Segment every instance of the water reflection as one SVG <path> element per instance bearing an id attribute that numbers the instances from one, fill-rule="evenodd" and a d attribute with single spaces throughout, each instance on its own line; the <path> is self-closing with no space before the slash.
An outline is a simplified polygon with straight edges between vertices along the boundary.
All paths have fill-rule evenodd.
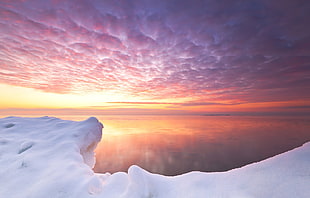
<path id="1" fill-rule="evenodd" d="M 96 150 L 97 161 L 94 170 L 97 172 L 108 172 L 127 171 L 130 165 L 136 164 L 151 172 L 167 175 L 175 175 L 195 170 L 206 171 L 224 171 L 267 158 L 291 149 L 300 145 L 310 140 L 310 119 L 305 117 L 256 117 L 234 116 L 141 116 L 137 117 L 133 116 L 108 116 L 99 118 L 105 126 L 103 133 L 103 138 Z"/>

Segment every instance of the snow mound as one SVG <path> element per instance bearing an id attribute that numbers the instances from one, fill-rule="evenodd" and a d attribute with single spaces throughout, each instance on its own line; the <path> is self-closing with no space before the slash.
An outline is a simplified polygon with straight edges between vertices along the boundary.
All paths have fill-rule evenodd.
<path id="1" fill-rule="evenodd" d="M 51 117 L 32 118 L 8 117 L 0 119 L 0 198 L 104 198 L 179 198 L 232 197 L 241 198 L 268 197 L 289 198 L 293 197 L 306 198 L 310 197 L 310 142 L 301 147 L 261 162 L 249 165 L 241 168 L 219 173 L 212 173 L 192 172 L 182 175 L 170 177 L 150 173 L 136 166 L 129 167 L 128 173 L 120 172 L 112 174 L 98 174 L 93 172 L 91 168 L 95 165 L 94 150 L 101 137 L 103 125 L 94 117 L 80 122 L 63 120 Z"/>

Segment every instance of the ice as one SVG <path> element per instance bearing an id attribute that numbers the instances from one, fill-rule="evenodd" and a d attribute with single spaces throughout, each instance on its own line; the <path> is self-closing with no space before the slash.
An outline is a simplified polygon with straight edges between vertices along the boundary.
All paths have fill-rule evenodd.
<path id="1" fill-rule="evenodd" d="M 20 154 L 26 151 L 31 148 L 34 144 L 34 143 L 30 141 L 25 141 L 27 142 L 23 142 L 20 146 L 20 150 L 19 148 L 18 154 Z"/>
<path id="2" fill-rule="evenodd" d="M 128 173 L 120 172 L 112 174 L 108 173 L 104 174 L 95 173 L 91 170 L 95 163 L 94 149 L 101 138 L 103 125 L 94 117 L 81 122 L 64 120 L 51 117 L 31 118 L 8 117 L 0 119 L 0 198 L 100 198 L 188 198 L 223 197 L 249 198 L 258 197 L 264 197 L 289 198 L 293 197 L 306 198 L 310 197 L 310 142 L 300 147 L 269 159 L 240 168 L 225 172 L 208 173 L 198 172 L 192 172 L 178 176 L 170 177 L 150 173 L 135 165 L 129 168 Z"/>
<path id="3" fill-rule="evenodd" d="M 5 124 L 4 128 L 5 127 L 6 128 L 10 128 L 14 126 L 16 124 L 10 123 L 9 124 Z"/>

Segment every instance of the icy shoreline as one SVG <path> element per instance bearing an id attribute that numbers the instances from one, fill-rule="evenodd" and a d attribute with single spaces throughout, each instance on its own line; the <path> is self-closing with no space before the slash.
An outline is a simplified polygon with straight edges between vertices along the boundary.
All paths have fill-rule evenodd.
<path id="1" fill-rule="evenodd" d="M 306 143 L 301 147 L 258 163 L 253 164 L 226 172 L 215 173 L 192 172 L 182 175 L 170 177 L 150 173 L 136 166 L 129 167 L 128 173 L 120 172 L 112 174 L 103 174 L 95 173 L 91 170 L 95 163 L 94 150 L 101 137 L 103 125 L 94 117 L 80 122 L 63 120 L 51 117 L 31 118 L 8 117 L 0 119 L 0 197 L 21 198 L 49 198 L 64 197 L 68 198 L 107 197 L 122 197 L 126 198 L 151 197 L 180 198 L 201 197 L 277 197 L 281 198 L 302 197 L 310 197 L 310 143 Z"/>

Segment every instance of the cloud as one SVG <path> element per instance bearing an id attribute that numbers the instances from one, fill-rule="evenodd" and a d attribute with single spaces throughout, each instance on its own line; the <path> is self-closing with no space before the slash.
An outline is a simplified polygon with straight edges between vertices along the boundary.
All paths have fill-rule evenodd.
<path id="1" fill-rule="evenodd" d="M 191 97 L 205 104 L 209 101 L 230 100 L 246 102 L 292 100 L 310 97 L 309 93 L 304 90 L 310 89 L 310 42 L 309 13 L 310 3 L 304 0 L 290 1 L 286 0 L 281 2 L 264 0 L 238 1 L 217 1 L 213 0 L 199 1 L 121 1 L 116 5 L 115 1 L 1 1 L 0 6 L 0 82 L 15 85 L 33 88 L 48 92 L 61 93 L 80 93 L 111 90 L 116 92 L 147 99 L 162 98 L 186 98 Z"/>
<path id="2" fill-rule="evenodd" d="M 291 106 L 283 107 L 281 108 L 288 109 L 306 109 L 304 110 L 309 109 L 310 109 L 310 105 L 305 105 L 301 106 Z"/>
<path id="3" fill-rule="evenodd" d="M 237 105 L 242 103 L 233 103 L 235 104 L 229 103 L 224 103 L 210 102 L 206 102 L 192 101 L 183 103 L 179 102 L 129 102 L 123 101 L 121 102 L 106 102 L 112 104 L 117 104 L 134 105 L 172 105 L 168 107 L 174 107 L 172 108 L 183 106 L 214 106 L 212 105 L 224 106 Z"/>

